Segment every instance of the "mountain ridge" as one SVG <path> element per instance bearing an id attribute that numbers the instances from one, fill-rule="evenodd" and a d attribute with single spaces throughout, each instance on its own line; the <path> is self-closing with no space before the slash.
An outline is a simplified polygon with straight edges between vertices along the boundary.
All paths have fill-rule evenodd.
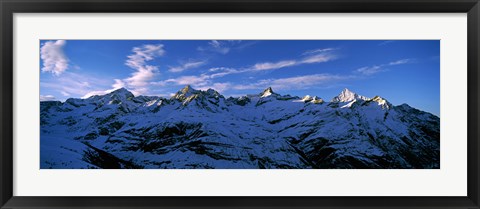
<path id="1" fill-rule="evenodd" d="M 440 118 L 432 114 L 411 107 L 407 104 L 395 106 L 382 97 L 367 98 L 345 89 L 328 103 L 316 96 L 308 96 L 301 97 L 277 94 L 270 87 L 258 94 L 226 98 L 213 89 L 197 90 L 188 85 L 169 98 L 150 96 L 134 96 L 125 88 L 118 89 L 106 95 L 90 97 L 86 99 L 69 99 L 64 102 L 41 102 L 41 168 L 311 168 L 439 168 L 440 126 Z"/>
<path id="2" fill-rule="evenodd" d="M 133 93 L 124 87 L 116 89 L 108 94 L 100 95 L 93 95 L 84 99 L 90 99 L 99 98 L 107 96 L 110 97 L 114 97 L 120 95 L 125 98 L 143 97 L 164 99 L 177 100 L 184 100 L 194 95 L 202 94 L 205 95 L 212 95 L 220 96 L 226 98 L 218 92 L 213 89 L 202 90 L 198 90 L 191 87 L 191 85 L 187 85 L 170 97 L 170 98 L 158 96 L 148 96 L 144 95 L 134 96 Z M 361 100 L 366 101 L 371 100 L 384 102 L 391 104 L 386 100 L 381 97 L 377 96 L 370 98 L 363 96 L 353 92 L 346 88 L 345 87 L 340 94 L 331 99 L 330 102 L 343 103 L 353 102 L 355 100 Z M 281 95 L 273 91 L 272 87 L 268 87 L 257 95 L 261 97 L 266 97 L 274 95 L 274 97 L 293 98 L 301 98 L 302 101 L 316 101 L 316 103 L 323 103 L 324 101 L 321 97 L 306 95 L 302 97 L 286 95 Z M 256 94 L 247 94 L 243 96 L 231 97 L 233 98 L 248 97 L 252 97 Z M 68 98 L 71 99 L 80 99 L 78 98 Z M 57 100 L 50 100 L 53 101 L 59 101 Z M 49 102 L 47 101 L 41 101 L 44 102 Z"/>

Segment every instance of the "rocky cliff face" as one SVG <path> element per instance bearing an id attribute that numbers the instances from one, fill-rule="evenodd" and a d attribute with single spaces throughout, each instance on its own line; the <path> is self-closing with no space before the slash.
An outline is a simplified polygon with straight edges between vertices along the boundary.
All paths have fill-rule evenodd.
<path id="1" fill-rule="evenodd" d="M 187 86 L 170 98 L 164 98 L 152 96 L 135 96 L 126 89 L 119 89 L 107 95 L 91 97 L 87 99 L 69 99 L 64 102 L 41 102 L 41 168 L 235 168 L 239 169 L 268 168 L 440 168 L 440 119 L 435 115 L 413 108 L 406 104 L 394 106 L 385 99 L 378 96 L 371 98 L 361 96 L 346 89 L 328 103 L 316 96 L 300 97 L 276 94 L 270 87 L 256 95 L 248 95 L 236 98 L 226 98 L 214 90 L 200 91 Z"/>

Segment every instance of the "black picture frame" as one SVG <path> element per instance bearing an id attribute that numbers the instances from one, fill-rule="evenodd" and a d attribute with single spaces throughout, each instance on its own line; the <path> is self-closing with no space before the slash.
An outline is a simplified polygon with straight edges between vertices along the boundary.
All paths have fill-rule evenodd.
<path id="1" fill-rule="evenodd" d="M 61 1 L 56 0 L 0 0 L 1 20 L 0 64 L 1 62 L 0 109 L 1 126 L 0 131 L 0 202 L 1 208 L 189 208 L 375 208 L 480 208 L 479 187 L 479 155 L 480 147 L 478 142 L 480 129 L 478 125 L 479 113 L 479 69 L 480 51 L 479 33 L 480 7 L 479 0 L 338 0 L 232 0 L 228 1 L 214 0 L 86 0 Z M 288 12 L 303 13 L 462 13 L 468 13 L 468 150 L 468 195 L 464 197 L 305 197 L 27 197 L 13 196 L 13 111 L 15 107 L 13 103 L 13 38 L 13 13 L 120 13 L 197 13 L 201 12 L 226 13 L 255 13 L 259 12 L 272 13 Z"/>

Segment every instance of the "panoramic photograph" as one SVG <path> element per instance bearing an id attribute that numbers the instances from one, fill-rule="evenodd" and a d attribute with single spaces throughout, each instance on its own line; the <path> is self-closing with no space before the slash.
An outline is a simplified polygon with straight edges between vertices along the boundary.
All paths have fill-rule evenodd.
<path id="1" fill-rule="evenodd" d="M 40 169 L 440 169 L 440 40 L 39 40 L 40 108 Z"/>

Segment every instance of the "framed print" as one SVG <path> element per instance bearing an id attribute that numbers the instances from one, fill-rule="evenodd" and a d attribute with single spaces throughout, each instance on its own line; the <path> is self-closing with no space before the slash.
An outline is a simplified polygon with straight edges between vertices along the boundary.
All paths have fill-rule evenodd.
<path id="1" fill-rule="evenodd" d="M 440 74 L 440 40 L 395 40 L 383 41 L 351 40 L 347 41 L 327 40 L 147 40 L 40 40 L 41 71 L 40 79 L 40 169 L 427 169 L 440 169 L 440 120 L 439 116 Z M 82 62 L 103 64 L 96 56 L 74 55 L 74 51 L 109 54 L 112 62 L 126 63 L 128 77 L 106 81 L 93 79 L 88 69 L 68 72 L 70 62 L 76 59 L 87 59 Z M 380 96 L 365 97 L 341 85 L 356 88 L 364 87 L 366 91 L 381 91 L 378 86 L 388 85 L 399 90 L 391 90 L 392 97 L 406 90 L 409 97 L 429 101 L 421 111 L 407 104 L 395 105 Z M 394 50 L 398 52 L 382 63 L 341 72 L 334 61 L 341 60 L 351 65 L 343 68 L 351 69 L 365 64 L 367 57 L 359 59 L 361 64 L 340 56 L 349 53 L 357 54 L 360 50 L 375 58 Z M 280 48 L 302 52 L 301 57 L 270 62 L 257 62 L 259 56 L 271 59 L 282 57 L 275 51 Z M 318 96 L 309 96 L 316 92 L 326 93 L 334 89 L 342 91 L 328 100 Z M 111 50 L 125 48 L 132 48 L 132 54 L 115 56 Z M 91 81 L 101 85 L 105 83 L 113 85 L 105 90 L 96 91 Z M 183 56 L 186 49 L 192 57 L 175 65 Z M 428 56 L 427 60 L 421 62 L 404 56 L 419 57 Z M 319 46 L 340 46 L 354 52 L 346 52 L 338 47 L 324 48 Z M 413 77 L 418 77 L 418 82 L 405 85 Z M 237 59 L 254 64 L 234 64 Z M 297 70 L 285 77 L 288 68 Z M 113 72 L 117 77 L 122 72 L 119 68 Z M 161 66 L 169 66 L 160 76 Z M 154 64 L 158 60 L 172 64 Z M 103 70 L 106 78 L 110 72 Z M 323 68 L 320 74 L 318 68 Z"/>
<path id="2" fill-rule="evenodd" d="M 139 208 L 281 208 L 371 208 L 479 208 L 478 153 L 478 18 L 478 1 L 340 1 L 336 2 L 322 1 L 176 1 L 72 1 L 2 1 L 1 74 L 1 201 L 2 208 Z"/>

